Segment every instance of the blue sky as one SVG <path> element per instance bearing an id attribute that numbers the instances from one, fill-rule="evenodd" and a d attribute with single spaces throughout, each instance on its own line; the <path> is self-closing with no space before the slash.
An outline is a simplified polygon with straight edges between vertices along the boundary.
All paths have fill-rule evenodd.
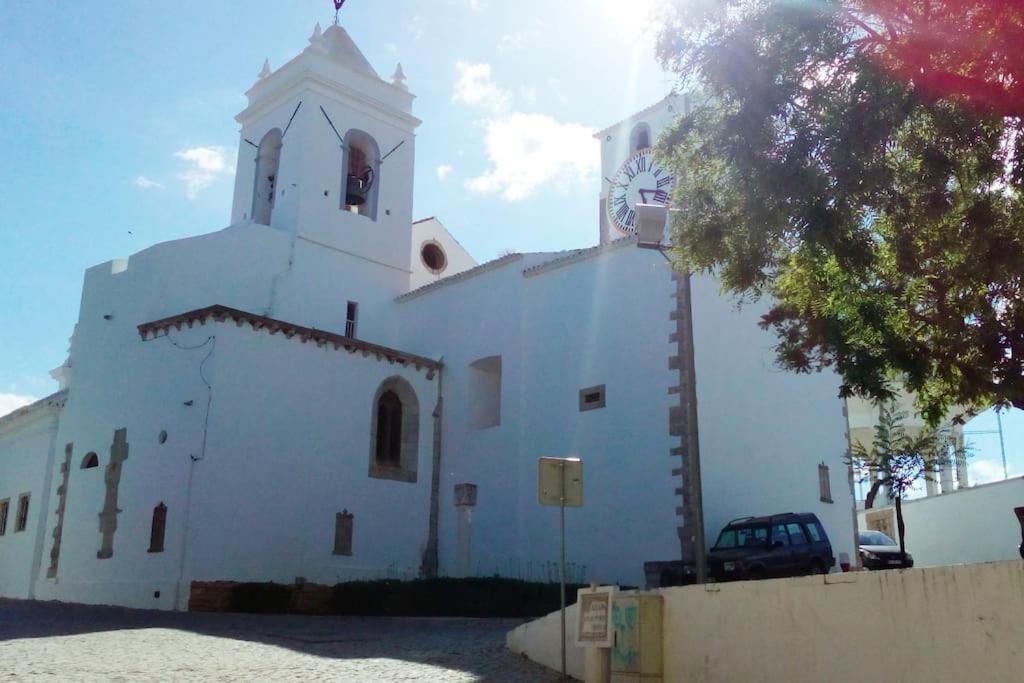
<path id="1" fill-rule="evenodd" d="M 334 13 L 330 0 L 281 0 L 57 3 L 0 3 L 0 125 L 5 130 L 0 201 L 4 216 L 0 286 L 0 413 L 20 401 L 49 394 L 55 387 L 47 372 L 62 362 L 77 314 L 84 268 L 128 255 L 154 243 L 220 229 L 228 223 L 238 131 L 234 119 L 265 58 L 276 68 L 303 49 L 316 21 L 327 27 Z M 537 251 L 588 245 L 597 241 L 598 147 L 589 134 L 659 100 L 673 85 L 654 60 L 654 41 L 644 18 L 655 0 L 508 0 L 347 1 L 341 21 L 382 77 L 389 77 L 400 60 L 417 99 L 413 112 L 424 121 L 417 136 L 416 217 L 437 215 L 479 261 L 508 250 Z M 1006 419 L 1008 452 L 1024 456 L 1024 417 Z M 986 435 L 978 461 L 999 456 Z M 1024 469 L 1024 458 L 1011 457 L 1018 474 Z"/>

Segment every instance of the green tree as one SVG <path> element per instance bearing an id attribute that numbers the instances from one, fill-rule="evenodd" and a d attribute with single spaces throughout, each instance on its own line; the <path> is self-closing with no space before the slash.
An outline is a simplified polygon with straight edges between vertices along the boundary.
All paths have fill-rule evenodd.
<path id="1" fill-rule="evenodd" d="M 933 480 L 942 467 L 950 462 L 951 456 L 966 457 L 966 451 L 957 452 L 955 442 L 948 428 L 925 427 L 919 430 L 908 430 L 904 423 L 906 416 L 896 410 L 892 404 L 882 404 L 879 408 L 879 418 L 874 429 L 874 439 L 870 449 L 859 443 L 854 443 L 847 460 L 860 478 L 860 483 L 872 483 L 865 502 L 865 508 L 871 509 L 879 491 L 886 491 L 896 510 L 898 537 L 901 553 L 905 553 L 905 526 L 902 508 L 902 501 L 918 481 Z"/>
<path id="2" fill-rule="evenodd" d="M 1021 66 L 1024 9 L 1005 0 L 674 0 L 659 39 L 659 57 L 666 68 L 678 74 L 683 87 L 699 93 L 692 112 L 679 120 L 661 139 L 656 152 L 675 172 L 674 258 L 682 269 L 716 272 L 725 290 L 744 300 L 769 295 L 770 308 L 761 325 L 776 332 L 779 364 L 804 373 L 832 366 L 843 379 L 842 391 L 887 401 L 894 378 L 918 395 L 918 410 L 935 425 L 956 405 L 975 410 L 1002 403 L 1024 408 L 1024 220 L 1024 70 Z"/>

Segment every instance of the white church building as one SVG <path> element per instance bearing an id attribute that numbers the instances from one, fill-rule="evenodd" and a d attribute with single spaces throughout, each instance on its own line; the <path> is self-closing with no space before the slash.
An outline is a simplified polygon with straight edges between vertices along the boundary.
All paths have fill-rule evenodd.
<path id="1" fill-rule="evenodd" d="M 693 523 L 683 496 L 690 450 L 699 443 L 705 532 L 710 546 L 723 525 L 735 517 L 792 511 L 817 513 L 839 553 L 855 555 L 853 498 L 846 464 L 846 417 L 834 374 L 795 375 L 774 366 L 774 337 L 757 326 L 762 306 L 736 307 L 711 276 L 678 277 L 660 252 L 637 247 L 635 206 L 667 203 L 673 178 L 651 158 L 650 145 L 685 103 L 674 96 L 600 132 L 603 186 L 595 245 L 568 252 L 510 254 L 479 265 L 435 218 L 413 222 L 413 183 L 417 120 L 400 66 L 391 80 L 380 78 L 342 27 L 315 31 L 303 52 L 275 71 L 265 65 L 237 119 L 241 127 L 231 224 L 220 231 L 165 243 L 87 269 L 77 324 L 56 394 L 0 418 L 0 596 L 186 610 L 194 581 L 336 582 L 386 577 L 499 575 L 546 581 L 559 554 L 558 511 L 538 504 L 538 457 L 580 457 L 584 465 L 585 504 L 566 513 L 572 579 L 643 584 L 645 563 L 692 558 Z M 697 404 L 687 405 L 685 323 L 691 311 Z"/>

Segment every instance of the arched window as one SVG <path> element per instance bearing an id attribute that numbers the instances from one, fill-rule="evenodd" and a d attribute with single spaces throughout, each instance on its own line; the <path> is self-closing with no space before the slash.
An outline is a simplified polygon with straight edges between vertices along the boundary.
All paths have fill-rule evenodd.
<path id="1" fill-rule="evenodd" d="M 639 123 L 632 130 L 630 138 L 630 146 L 632 153 L 640 150 L 649 148 L 651 145 L 651 134 L 649 125 L 645 123 Z"/>
<path id="2" fill-rule="evenodd" d="M 88 469 L 98 467 L 99 463 L 98 457 L 95 452 L 89 452 L 83 459 L 81 465 L 81 469 Z"/>
<path id="3" fill-rule="evenodd" d="M 377 411 L 378 417 L 376 439 L 376 461 L 378 465 L 389 466 L 399 466 L 401 458 L 402 404 L 396 393 L 389 390 L 383 393 L 378 400 Z"/>
<path id="4" fill-rule="evenodd" d="M 344 140 L 345 149 L 343 166 L 342 209 L 376 220 L 380 177 L 380 155 L 379 148 L 373 137 L 362 131 L 353 129 L 347 133 Z"/>
<path id="5" fill-rule="evenodd" d="M 253 195 L 252 216 L 252 222 L 270 226 L 278 176 L 282 142 L 282 134 L 280 129 L 274 128 L 267 133 L 261 141 L 257 153 Z"/>
<path id="6" fill-rule="evenodd" d="M 379 387 L 373 400 L 372 424 L 369 471 L 370 477 L 409 482 L 415 482 L 417 477 L 419 430 L 419 402 L 411 385 L 403 378 L 396 376 L 384 381 Z"/>
<path id="7" fill-rule="evenodd" d="M 165 504 L 162 502 L 153 510 L 151 529 L 151 539 L 148 553 L 164 552 L 164 543 L 167 509 Z"/>

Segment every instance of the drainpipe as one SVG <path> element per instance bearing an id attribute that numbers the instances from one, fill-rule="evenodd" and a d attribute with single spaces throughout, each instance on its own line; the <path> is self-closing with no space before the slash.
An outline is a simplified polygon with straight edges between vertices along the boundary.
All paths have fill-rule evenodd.
<path id="1" fill-rule="evenodd" d="M 443 410 L 443 356 L 440 360 L 441 366 L 437 371 L 437 400 L 433 414 L 432 465 L 428 538 L 421 562 L 420 573 L 423 578 L 436 578 L 439 568 L 439 537 L 438 533 L 439 519 L 439 495 L 442 446 Z"/>

